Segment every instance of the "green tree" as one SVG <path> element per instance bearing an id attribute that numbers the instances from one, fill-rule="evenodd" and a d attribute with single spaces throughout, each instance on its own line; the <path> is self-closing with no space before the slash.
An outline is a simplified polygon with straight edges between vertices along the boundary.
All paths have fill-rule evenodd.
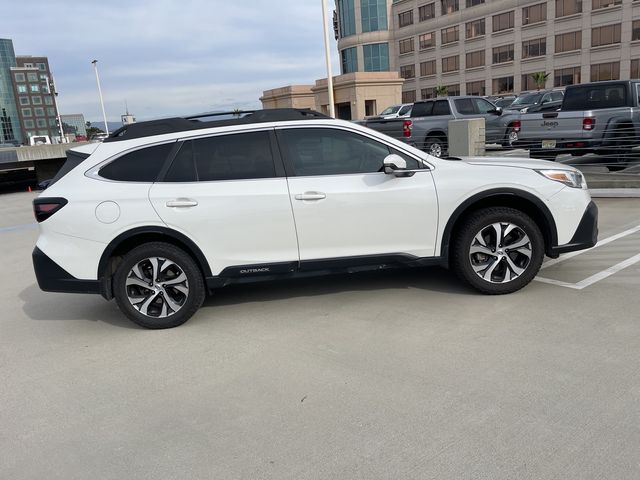
<path id="1" fill-rule="evenodd" d="M 435 87 L 435 92 L 437 97 L 443 97 L 448 95 L 448 89 L 446 86 L 440 85 Z"/>
<path id="2" fill-rule="evenodd" d="M 537 87 L 538 90 L 543 89 L 545 88 L 547 79 L 548 78 L 550 74 L 549 73 L 541 72 L 536 72 L 531 75 L 532 78 Z"/>

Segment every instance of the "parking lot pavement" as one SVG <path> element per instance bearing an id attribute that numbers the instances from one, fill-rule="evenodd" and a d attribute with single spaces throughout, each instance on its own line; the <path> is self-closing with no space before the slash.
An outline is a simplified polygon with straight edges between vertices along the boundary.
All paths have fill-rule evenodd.
<path id="1" fill-rule="evenodd" d="M 497 297 L 482 296 L 462 286 L 447 270 L 435 269 L 383 272 L 226 288 L 216 293 L 188 323 L 174 330 L 150 331 L 139 329 L 122 318 L 115 305 L 98 297 L 43 293 L 36 287 L 29 256 L 38 232 L 31 226 L 29 194 L 4 195 L 0 208 L 0 240 L 3 269 L 0 306 L 0 479 L 264 478 L 273 479 L 461 479 L 638 479 L 640 472 L 640 264 L 629 261 L 640 253 L 640 231 L 627 233 L 640 225 L 640 199 L 600 199 L 600 238 L 610 241 L 589 251 L 545 266 L 539 276 L 554 282 L 536 281 L 517 294 Z M 563 286 L 576 284 L 627 260 L 627 266 L 580 289 Z"/>

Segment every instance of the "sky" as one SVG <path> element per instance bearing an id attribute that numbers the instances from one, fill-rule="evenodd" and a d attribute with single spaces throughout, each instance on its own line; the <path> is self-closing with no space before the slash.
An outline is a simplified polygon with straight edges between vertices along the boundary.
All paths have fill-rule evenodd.
<path id="1" fill-rule="evenodd" d="M 97 59 L 108 122 L 119 121 L 126 108 L 140 120 L 169 116 L 224 110 L 260 108 L 259 98 L 264 90 L 292 84 L 313 84 L 317 79 L 326 77 L 322 24 L 321 0 L 122 0 L 73 2 L 66 0 L 0 0 L 0 38 L 12 38 L 16 55 L 47 56 L 57 85 L 59 108 L 62 114 L 81 113 L 90 121 L 100 121 L 102 117 L 92 60 Z M 330 29 L 333 74 L 339 74 L 338 52 Z M 334 1 L 327 0 L 327 18 L 330 23 Z"/>

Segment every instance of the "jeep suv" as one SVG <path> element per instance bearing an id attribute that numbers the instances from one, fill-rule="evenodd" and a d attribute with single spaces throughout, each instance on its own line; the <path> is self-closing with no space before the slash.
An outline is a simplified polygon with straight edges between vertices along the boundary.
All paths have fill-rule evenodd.
<path id="1" fill-rule="evenodd" d="M 572 167 L 540 161 L 489 158 L 439 159 L 370 129 L 307 110 L 282 109 L 243 113 L 240 118 L 200 117 L 177 118 L 131 124 L 115 132 L 103 142 L 71 149 L 68 160 L 46 191 L 34 201 L 34 211 L 41 231 L 32 257 L 40 289 L 47 291 L 100 294 L 107 299 L 115 298 L 120 310 L 135 323 L 150 328 L 170 328 L 184 323 L 201 306 L 206 293 L 230 284 L 321 274 L 407 266 L 441 265 L 451 267 L 463 280 L 485 294 L 501 294 L 516 291 L 532 281 L 545 257 L 593 246 L 597 237 L 597 209 L 592 203 L 582 175 Z"/>

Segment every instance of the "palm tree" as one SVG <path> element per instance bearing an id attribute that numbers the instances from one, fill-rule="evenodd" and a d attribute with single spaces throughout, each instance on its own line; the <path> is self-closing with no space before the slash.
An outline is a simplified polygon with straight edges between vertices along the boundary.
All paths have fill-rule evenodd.
<path id="1" fill-rule="evenodd" d="M 448 95 L 448 89 L 446 86 L 440 85 L 435 87 L 435 92 L 437 97 L 443 97 Z"/>
<path id="2" fill-rule="evenodd" d="M 233 111 L 233 116 L 240 118 L 240 117 L 242 114 L 243 113 L 241 109 L 235 108 Z"/>
<path id="3" fill-rule="evenodd" d="M 541 72 L 538 72 L 531 74 L 531 76 L 533 80 L 536 85 L 538 90 L 545 88 L 546 84 L 546 81 L 550 74 L 549 73 Z"/>

